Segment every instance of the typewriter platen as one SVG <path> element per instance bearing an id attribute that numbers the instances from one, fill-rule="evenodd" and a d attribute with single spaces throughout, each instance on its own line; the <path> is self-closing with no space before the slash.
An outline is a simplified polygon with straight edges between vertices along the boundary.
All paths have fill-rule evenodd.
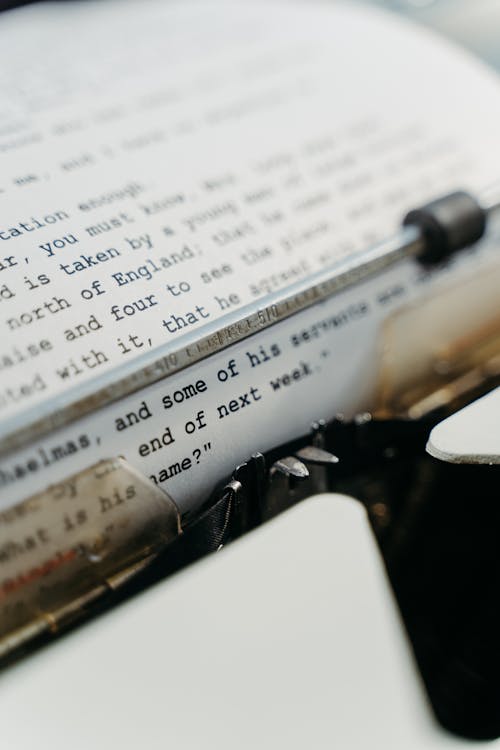
<path id="1" fill-rule="evenodd" d="M 74 747 L 116 736 L 117 747 L 142 741 L 156 747 L 157 733 L 164 730 L 163 741 L 194 748 L 207 736 L 207 745 L 250 747 L 271 745 L 368 747 L 457 747 L 462 741 L 442 734 L 432 724 L 385 576 L 386 569 L 434 712 L 444 727 L 466 738 L 491 739 L 500 736 L 500 708 L 497 595 L 500 567 L 498 547 L 497 452 L 461 443 L 446 452 L 438 438 L 450 424 L 453 436 L 489 432 L 479 407 L 467 407 L 470 420 L 464 429 L 460 409 L 489 392 L 488 415 L 498 411 L 494 388 L 500 383 L 496 330 L 488 330 L 469 359 L 461 349 L 446 364 L 436 383 L 400 401 L 383 403 L 379 412 L 315 423 L 302 438 L 250 458 L 234 470 L 200 514 L 183 527 L 173 498 L 162 506 L 160 529 L 154 489 L 119 461 L 101 464 L 66 482 L 66 495 L 41 494 L 22 507 L 17 516 L 33 537 L 33 517 L 55 504 L 82 553 L 78 560 L 62 560 L 59 548 L 53 549 L 52 568 L 65 571 L 41 600 L 35 552 L 31 585 L 39 616 L 13 605 L 18 642 L 5 641 L 6 655 L 50 641 L 53 635 L 95 615 L 102 616 L 12 667 L 12 688 L 5 687 L 6 701 L 33 701 L 55 681 L 68 680 L 68 694 L 78 694 L 81 728 Z M 125 509 L 113 528 L 93 527 L 86 539 L 79 536 L 71 494 L 95 496 L 100 508 L 117 503 Z M 57 712 L 61 722 L 55 745 L 75 729 L 75 703 L 58 701 Z M 127 515 L 126 494 L 148 496 L 141 517 Z M 113 726 L 120 718 L 124 723 L 135 709 L 139 730 L 132 726 L 124 732 Z M 381 563 L 359 504 L 364 505 L 386 566 Z M 176 678 L 177 698 L 161 678 L 169 669 Z M 336 647 L 328 655 L 321 651 L 331 632 L 337 633 Z M 432 430 L 451 414 L 458 415 L 432 433 L 432 457 L 426 449 Z M 72 670 L 79 649 L 89 668 Z M 9 747 L 17 748 L 14 730 L 7 726 Z M 162 726 L 156 719 L 170 707 L 171 716 Z M 163 622 L 171 634 L 166 642 L 161 640 Z M 305 722 L 292 720 L 303 711 Z M 205 557 L 224 546 L 220 555 Z M 83 682 L 72 686 L 74 674 Z M 34 530 L 43 535 L 44 522 Z M 121 637 L 121 650 L 112 649 Z M 165 575 L 177 574 L 165 584 Z"/>

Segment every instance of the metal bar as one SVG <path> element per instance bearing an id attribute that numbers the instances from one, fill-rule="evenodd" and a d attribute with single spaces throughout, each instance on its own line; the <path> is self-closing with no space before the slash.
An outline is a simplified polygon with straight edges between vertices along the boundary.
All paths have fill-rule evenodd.
<path id="1" fill-rule="evenodd" d="M 0 455 L 11 452 L 48 433 L 184 369 L 331 297 L 380 272 L 406 258 L 421 256 L 426 249 L 426 238 L 417 226 L 409 224 L 392 237 L 370 248 L 340 260 L 328 268 L 264 298 L 260 307 L 250 304 L 194 331 L 142 355 L 133 361 L 125 364 L 14 416 L 3 423 L 3 434 L 0 438 Z M 500 219 L 500 182 L 479 195 L 478 203 L 485 214 L 488 226 L 492 220 Z"/>
<path id="2" fill-rule="evenodd" d="M 423 247 L 423 241 L 416 227 L 406 227 L 393 237 L 365 251 L 359 252 L 339 261 L 327 269 L 271 295 L 265 296 L 262 306 L 248 305 L 217 320 L 137 358 L 43 403 L 30 408 L 4 421 L 0 446 L 0 455 L 19 449 L 35 439 L 186 368 L 232 345 L 266 329 L 384 270 L 399 260 L 419 254 Z"/>

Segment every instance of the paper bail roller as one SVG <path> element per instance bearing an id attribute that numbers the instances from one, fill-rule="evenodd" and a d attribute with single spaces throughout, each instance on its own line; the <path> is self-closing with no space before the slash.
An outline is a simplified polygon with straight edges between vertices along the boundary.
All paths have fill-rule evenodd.
<path id="1" fill-rule="evenodd" d="M 483 236 L 486 226 L 487 213 L 473 196 L 464 191 L 456 191 L 409 212 L 403 220 L 403 226 L 416 226 L 420 231 L 424 241 L 424 247 L 417 258 L 424 263 L 437 263 L 457 251 L 475 243 Z"/>

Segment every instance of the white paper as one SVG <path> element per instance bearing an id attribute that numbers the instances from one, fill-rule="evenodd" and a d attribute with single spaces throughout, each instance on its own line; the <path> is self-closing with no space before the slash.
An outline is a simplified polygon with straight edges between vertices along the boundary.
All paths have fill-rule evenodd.
<path id="1" fill-rule="evenodd" d="M 462 187 L 478 190 L 497 180 L 500 160 L 500 89 L 493 73 L 443 41 L 390 17 L 350 3 L 328 5 L 107 3 L 62 6 L 42 6 L 6 15 L 0 27 L 2 115 L 0 134 L 0 419 L 5 419 L 89 380 L 150 348 L 165 345 L 243 305 L 260 302 L 267 295 L 393 232 L 407 209 L 446 190 Z M 406 263 L 384 278 L 363 286 L 212 359 L 110 407 L 1 461 L 2 503 L 8 504 L 104 455 L 121 453 L 158 482 L 162 469 L 168 473 L 162 484 L 187 511 L 241 458 L 307 430 L 312 419 L 370 405 L 375 387 L 379 326 L 389 310 L 443 285 L 454 283 L 492 262 L 493 248 L 486 247 L 422 284 L 417 267 Z M 194 395 L 165 409 L 163 398 L 198 381 L 206 384 Z M 274 389 L 272 381 L 289 374 L 293 383 Z M 307 329 L 309 338 L 296 345 L 294 336 Z"/>

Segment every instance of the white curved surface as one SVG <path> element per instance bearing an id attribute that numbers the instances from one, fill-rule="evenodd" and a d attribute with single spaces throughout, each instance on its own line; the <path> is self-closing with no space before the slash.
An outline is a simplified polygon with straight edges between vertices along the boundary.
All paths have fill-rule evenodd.
<path id="1" fill-rule="evenodd" d="M 273 749 L 323 748 L 400 750 L 474 747 L 439 730 L 430 714 L 363 508 L 354 500 L 336 495 L 324 495 L 306 502 L 229 547 L 131 601 L 3 673 L 0 679 L 0 714 L 2 747 L 14 750 L 43 747 L 59 750 L 162 748 Z"/>
<path id="2" fill-rule="evenodd" d="M 447 462 L 456 463 L 467 463 L 496 464 L 500 463 L 500 387 L 439 423 L 431 432 L 427 446 L 427 451 L 434 457 Z"/>

